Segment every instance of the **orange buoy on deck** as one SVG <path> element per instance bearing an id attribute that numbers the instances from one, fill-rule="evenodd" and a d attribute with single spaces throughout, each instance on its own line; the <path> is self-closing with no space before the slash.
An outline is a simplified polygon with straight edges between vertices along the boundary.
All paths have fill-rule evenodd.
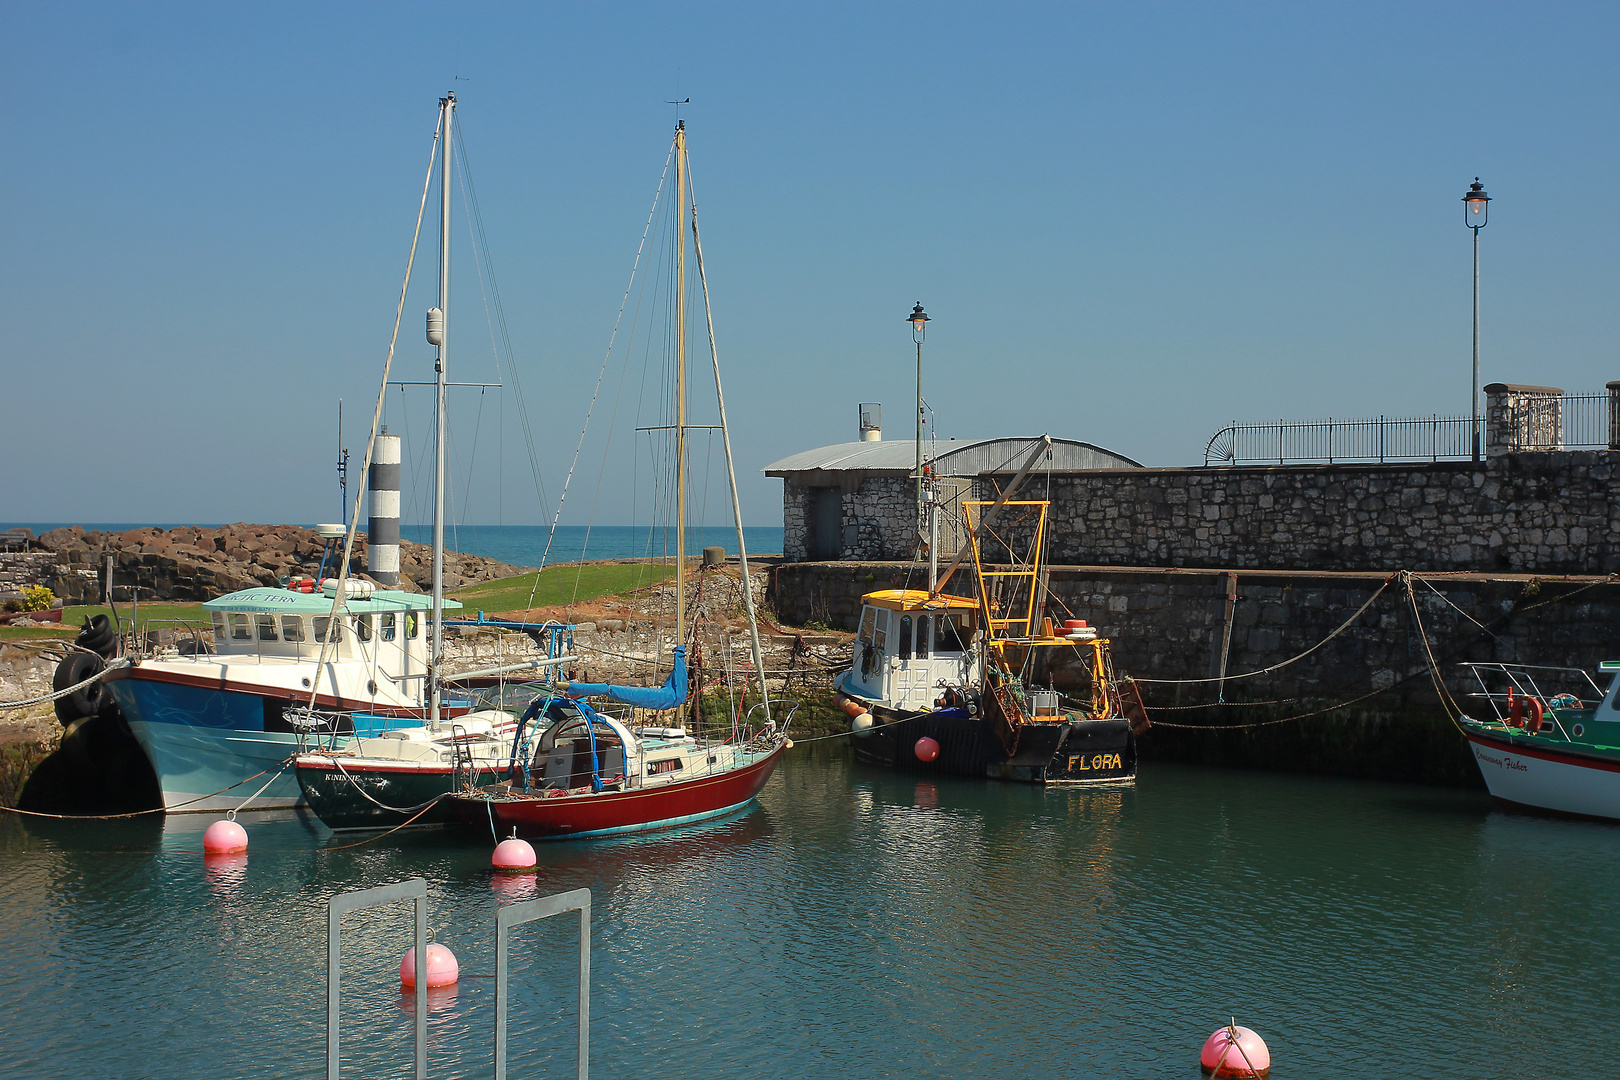
<path id="1" fill-rule="evenodd" d="M 430 943 L 427 947 L 427 962 L 426 985 L 430 989 L 452 985 L 457 982 L 459 975 L 459 965 L 451 950 L 439 943 Z M 416 950 L 414 946 L 403 955 L 399 971 L 402 989 L 413 991 L 416 987 Z"/>
<path id="2" fill-rule="evenodd" d="M 1238 1025 L 1234 1023 L 1213 1032 L 1203 1045 L 1200 1056 L 1200 1064 L 1203 1075 L 1221 1080 L 1228 1078 L 1258 1078 L 1262 1080 L 1268 1076 L 1271 1063 L 1269 1050 L 1262 1038 L 1252 1030 Z"/>

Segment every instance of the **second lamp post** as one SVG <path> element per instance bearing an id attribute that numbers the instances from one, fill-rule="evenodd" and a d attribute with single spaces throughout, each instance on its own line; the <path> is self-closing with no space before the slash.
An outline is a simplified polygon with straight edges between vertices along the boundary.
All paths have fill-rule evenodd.
<path id="1" fill-rule="evenodd" d="M 920 526 L 923 514 L 922 481 L 922 427 L 923 423 L 922 372 L 922 347 L 926 334 L 926 323 L 930 320 L 919 301 L 914 307 L 907 319 L 911 324 L 917 349 L 916 436 L 915 440 L 916 452 L 915 467 L 916 503 L 915 510 L 916 520 Z"/>
<path id="2" fill-rule="evenodd" d="M 1462 197 L 1465 204 L 1465 221 L 1473 234 L 1473 328 L 1471 404 L 1472 420 L 1471 428 L 1473 461 L 1481 461 L 1481 444 L 1479 398 L 1480 389 L 1479 312 L 1479 232 L 1487 223 L 1489 198 L 1477 176 L 1468 192 Z"/>

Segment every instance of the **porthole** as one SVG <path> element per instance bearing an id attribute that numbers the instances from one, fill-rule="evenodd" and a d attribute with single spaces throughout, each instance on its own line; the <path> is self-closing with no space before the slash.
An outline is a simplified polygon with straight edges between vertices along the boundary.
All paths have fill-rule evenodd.
<path id="1" fill-rule="evenodd" d="M 310 685 L 310 680 L 306 677 L 301 679 L 302 685 L 307 689 Z"/>
<path id="2" fill-rule="evenodd" d="M 375 682 L 368 680 L 367 687 L 368 695 L 375 696 L 377 692 L 377 686 Z"/>
<path id="3" fill-rule="evenodd" d="M 1581 738 L 1584 734 L 1584 725 L 1577 723 L 1571 728 L 1571 733 L 1574 738 Z"/>

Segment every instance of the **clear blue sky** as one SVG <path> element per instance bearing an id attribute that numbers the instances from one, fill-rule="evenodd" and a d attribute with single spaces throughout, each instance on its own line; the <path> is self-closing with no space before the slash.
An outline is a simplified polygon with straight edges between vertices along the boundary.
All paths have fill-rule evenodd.
<path id="1" fill-rule="evenodd" d="M 1470 250 L 1459 197 L 1476 174 L 1496 199 L 1483 240 L 1484 378 L 1594 391 L 1620 375 L 1620 206 L 1616 206 L 1620 5 L 1562 4 L 768 5 L 6 4 L 3 11 L 7 103 L 0 243 L 6 334 L 0 452 L 0 520 L 314 521 L 336 516 L 334 402 L 347 400 L 348 444 L 359 454 L 389 333 L 439 98 L 458 72 L 465 135 L 544 473 L 545 504 L 536 497 L 511 405 L 464 391 L 454 412 L 459 519 L 546 522 L 601 362 L 673 124 L 668 98 L 684 97 L 748 523 L 780 523 L 780 485 L 756 470 L 785 454 L 854 437 L 858 401 L 882 401 L 891 437 L 908 437 L 914 351 L 903 316 L 919 298 L 932 314 L 924 381 L 943 437 L 1049 433 L 1090 440 L 1152 464 L 1197 464 L 1210 434 L 1228 420 L 1468 411 Z M 631 391 L 619 408 L 617 451 L 588 446 L 565 519 L 597 523 L 646 522 L 647 464 L 633 465 L 623 432 L 650 419 Z M 493 380 L 493 357 L 470 259 L 457 266 L 455 378 Z M 400 377 L 430 377 L 421 313 L 431 302 L 432 244 L 403 319 Z M 389 420 L 420 448 L 428 413 L 395 406 Z M 708 517 L 725 518 L 713 472 Z"/>

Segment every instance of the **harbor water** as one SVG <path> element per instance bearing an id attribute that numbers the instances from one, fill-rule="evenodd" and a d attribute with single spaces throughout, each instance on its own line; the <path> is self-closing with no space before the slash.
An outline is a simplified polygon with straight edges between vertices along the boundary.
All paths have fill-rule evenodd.
<path id="1" fill-rule="evenodd" d="M 1504 814 L 1477 792 L 1151 764 L 1133 788 L 1078 790 L 901 775 L 854 763 L 836 744 L 794 750 L 751 809 L 726 820 L 642 837 L 538 845 L 538 874 L 503 878 L 488 870 L 491 836 L 438 830 L 396 834 L 358 846 L 294 810 L 242 817 L 252 844 L 245 860 L 205 866 L 200 842 L 210 814 L 133 822 L 0 822 L 0 1068 L 7 1077 L 316 1077 L 324 1075 L 326 900 L 335 893 L 421 876 L 429 882 L 433 935 L 459 956 L 461 983 L 430 998 L 430 1076 L 489 1076 L 493 1023 L 494 915 L 501 903 L 583 887 L 594 893 L 591 1067 L 593 1076 L 1195 1078 L 1202 1040 L 1232 1016 L 1267 1038 L 1279 1080 L 1335 1076 L 1425 1078 L 1614 1076 L 1612 1018 L 1619 1010 L 1620 827 Z M 344 1076 L 410 1076 L 413 999 L 399 993 L 397 965 L 410 940 L 410 905 L 347 916 L 344 933 Z M 567 915 L 515 931 L 510 1046 L 512 1077 L 573 1076 L 576 917 Z"/>

